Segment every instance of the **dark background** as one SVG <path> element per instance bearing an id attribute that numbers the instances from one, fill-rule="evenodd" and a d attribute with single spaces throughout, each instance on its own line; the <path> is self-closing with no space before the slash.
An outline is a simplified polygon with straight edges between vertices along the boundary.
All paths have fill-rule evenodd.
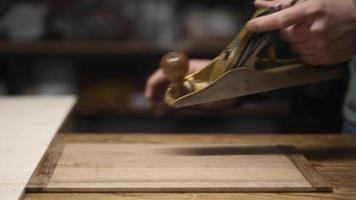
<path id="1" fill-rule="evenodd" d="M 81 132 L 155 132 L 168 133 L 172 132 L 191 133 L 315 133 L 323 132 L 332 133 L 340 132 L 341 122 L 341 108 L 347 79 L 287 89 L 241 98 L 239 104 L 230 109 L 204 111 L 198 110 L 178 110 L 163 116 L 156 116 L 144 99 L 143 92 L 146 79 L 154 71 L 161 56 L 166 52 L 176 50 L 185 52 L 192 58 L 213 58 L 224 48 L 253 13 L 254 9 L 252 1 L 142 0 L 27 0 L 1 0 L 0 8 L 0 95 L 42 95 L 77 94 L 79 101 L 73 113 L 70 131 Z"/>

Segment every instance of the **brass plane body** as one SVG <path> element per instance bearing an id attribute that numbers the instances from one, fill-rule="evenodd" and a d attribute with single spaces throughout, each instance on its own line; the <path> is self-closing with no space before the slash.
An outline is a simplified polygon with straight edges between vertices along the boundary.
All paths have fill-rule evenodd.
<path id="1" fill-rule="evenodd" d="M 243 27 L 235 39 L 214 59 L 204 68 L 185 77 L 183 86 L 190 92 L 177 98 L 172 98 L 172 88 L 168 88 L 165 95 L 165 102 L 172 107 L 182 107 L 200 104 L 268 91 L 295 86 L 316 82 L 338 78 L 344 75 L 344 69 L 335 66 L 329 67 L 308 67 L 296 59 L 280 60 L 275 58 L 272 52 L 268 58 L 259 58 L 258 55 L 270 40 L 271 34 L 267 33 L 260 37 L 257 46 L 248 54 L 246 48 L 251 48 L 251 43 L 255 38 L 254 33 L 249 32 L 246 27 Z M 252 16 L 255 18 L 269 13 L 270 9 L 260 9 Z"/>

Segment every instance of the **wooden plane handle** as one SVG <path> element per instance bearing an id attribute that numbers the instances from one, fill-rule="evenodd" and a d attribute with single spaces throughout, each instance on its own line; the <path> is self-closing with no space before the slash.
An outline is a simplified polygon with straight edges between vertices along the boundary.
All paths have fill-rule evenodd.
<path id="1" fill-rule="evenodd" d="M 168 53 L 163 56 L 160 62 L 160 68 L 161 68 L 163 72 L 171 82 L 172 91 L 172 95 L 175 97 L 179 97 L 179 96 L 183 95 L 183 93 L 184 87 L 183 89 L 184 77 L 187 75 L 189 66 L 189 60 L 187 56 L 183 53 L 179 52 L 170 52 L 172 53 Z"/>

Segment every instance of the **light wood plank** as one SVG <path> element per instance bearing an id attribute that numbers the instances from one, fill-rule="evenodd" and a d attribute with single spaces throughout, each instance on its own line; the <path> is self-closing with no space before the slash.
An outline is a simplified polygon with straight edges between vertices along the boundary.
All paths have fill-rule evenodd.
<path id="1" fill-rule="evenodd" d="M 311 167 L 305 164 L 306 160 L 290 160 L 289 154 L 285 154 L 276 146 L 225 145 L 221 144 L 209 145 L 193 144 L 78 144 L 66 144 L 61 157 L 44 191 L 57 192 L 138 192 L 229 192 L 237 191 L 278 192 L 292 191 L 296 192 L 307 191 L 330 191 L 330 186 L 319 184 L 311 184 L 305 176 L 308 173 L 301 173 L 294 162 L 302 162 L 303 170 L 308 171 Z M 317 177 L 318 173 L 312 173 Z"/>
<path id="2" fill-rule="evenodd" d="M 300 193 L 240 193 L 152 193 L 77 193 L 73 192 L 67 193 L 27 193 L 24 200 L 95 200 L 141 200 L 145 199 L 200 200 L 234 200 L 238 199 L 267 200 L 316 200 L 325 199 L 329 200 L 342 199 L 355 199 L 356 195 L 356 136 L 345 135 L 307 134 L 270 134 L 266 135 L 246 134 L 200 134 L 196 135 L 188 134 L 124 134 L 120 133 L 112 134 L 86 134 L 82 133 L 80 134 L 58 134 L 51 146 L 51 153 L 61 154 L 64 144 L 73 143 L 168 143 L 202 143 L 206 144 L 217 143 L 258 145 L 262 144 L 277 145 L 281 144 L 286 145 L 294 145 L 304 155 L 308 158 L 309 162 L 319 173 L 324 176 L 334 189 L 332 193 Z M 46 176 L 47 161 L 43 164 L 40 164 L 39 173 L 34 175 L 32 178 Z M 49 162 L 53 162 L 50 158 Z"/>
<path id="3" fill-rule="evenodd" d="M 67 96 L 65 97 L 30 97 L 0 97 L 0 156 L 1 160 L 0 167 L 0 193 L 1 199 L 10 200 L 18 199 L 22 196 L 24 189 L 34 170 L 52 139 L 75 102 L 75 98 Z"/>

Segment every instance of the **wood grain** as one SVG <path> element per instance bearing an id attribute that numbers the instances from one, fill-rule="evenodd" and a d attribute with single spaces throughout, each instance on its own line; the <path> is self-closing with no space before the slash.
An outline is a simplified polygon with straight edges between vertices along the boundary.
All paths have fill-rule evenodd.
<path id="1" fill-rule="evenodd" d="M 308 158 L 309 162 L 327 181 L 334 189 L 332 193 L 305 193 L 301 192 L 297 193 L 245 193 L 241 192 L 237 193 L 134 193 L 78 193 L 74 192 L 62 193 L 26 193 L 25 200 L 98 200 L 133 200 L 152 199 L 159 200 L 163 199 L 182 200 L 214 200 L 218 199 L 223 200 L 248 199 L 259 200 L 263 199 L 272 200 L 295 200 L 317 200 L 324 199 L 328 200 L 341 199 L 355 199 L 356 195 L 356 137 L 347 135 L 330 135 L 324 134 L 312 135 L 304 134 L 300 135 L 268 134 L 270 135 L 242 134 L 235 135 L 213 134 L 201 134 L 197 135 L 187 134 L 103 134 L 61 134 L 57 136 L 51 146 L 53 150 L 51 153 L 60 154 L 66 144 L 71 143 L 134 143 L 193 143 L 214 144 L 216 143 L 258 145 L 264 144 L 275 145 L 294 145 L 304 155 Z M 46 168 L 46 164 L 58 162 L 48 159 L 47 162 L 41 163 L 38 171 L 43 172 L 40 168 Z M 45 175 L 41 173 L 35 173 L 33 178 Z"/>
<path id="2" fill-rule="evenodd" d="M 304 158 L 300 154 L 285 153 L 276 146 L 227 145 L 221 144 L 208 145 L 194 144 L 78 144 L 66 144 L 62 154 L 47 184 L 43 185 L 43 190 L 51 192 L 66 192 L 70 191 L 79 192 L 238 192 L 283 192 L 292 191 L 296 192 L 325 191 L 330 191 L 330 186 L 323 182 L 319 174 L 308 165 L 306 159 L 290 160 L 289 156 Z M 299 164 L 305 172 L 301 173 L 295 163 Z M 309 179 L 315 181 L 310 184 Z"/>
<path id="3" fill-rule="evenodd" d="M 7 200 L 18 199 L 22 196 L 26 185 L 38 163 L 55 134 L 61 125 L 64 119 L 73 105 L 75 100 L 73 97 L 0 97 L 0 156 L 1 160 L 0 165 L 0 197 Z"/>

